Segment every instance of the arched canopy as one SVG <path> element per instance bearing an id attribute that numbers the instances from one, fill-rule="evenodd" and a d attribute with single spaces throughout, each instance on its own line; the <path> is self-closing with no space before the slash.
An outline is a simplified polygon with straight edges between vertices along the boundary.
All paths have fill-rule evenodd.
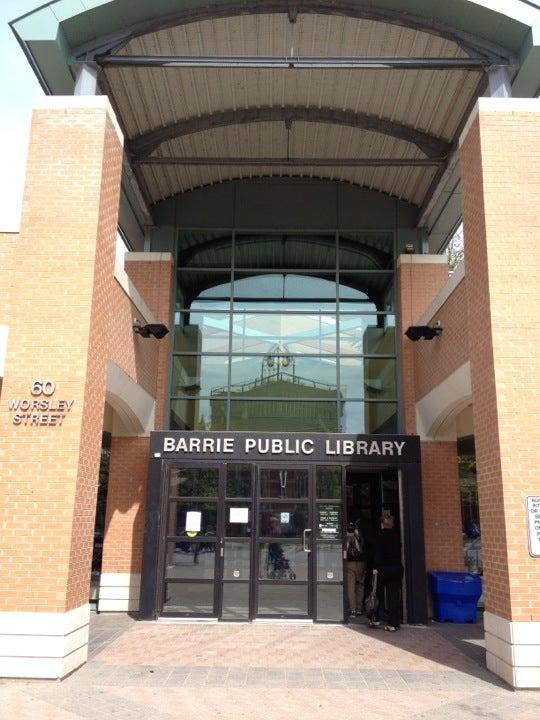
<path id="1" fill-rule="evenodd" d="M 524 0 L 508 0 L 495 10 L 490 0 L 375 0 L 163 0 L 80 0 L 79 4 L 55 0 L 11 24 L 45 89 L 56 94 L 71 92 L 77 68 L 82 61 L 97 63 L 100 88 L 109 95 L 126 136 L 128 151 L 147 202 L 151 204 L 193 188 L 236 178 L 271 176 L 323 177 L 353 183 L 394 195 L 420 207 L 427 202 L 476 97 L 486 89 L 486 73 L 495 67 L 506 67 L 520 93 L 534 95 L 540 74 L 540 59 L 534 27 L 540 20 L 540 8 Z"/>

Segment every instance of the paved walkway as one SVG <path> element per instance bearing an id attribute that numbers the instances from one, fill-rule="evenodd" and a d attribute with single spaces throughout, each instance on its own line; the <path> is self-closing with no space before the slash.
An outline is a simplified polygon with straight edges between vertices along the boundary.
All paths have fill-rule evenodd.
<path id="1" fill-rule="evenodd" d="M 136 622 L 124 615 L 102 615 L 92 617 L 90 662 L 63 682 L 0 680 L 0 719 L 27 720 L 199 720 L 218 718 L 222 720 L 344 720 L 361 716 L 369 720 L 540 720 L 540 691 L 513 692 L 481 665 L 483 648 L 479 629 L 474 626 L 433 626 L 429 628 L 404 628 L 397 634 L 367 628 L 362 622 L 350 626 L 231 624 L 173 624 Z"/>

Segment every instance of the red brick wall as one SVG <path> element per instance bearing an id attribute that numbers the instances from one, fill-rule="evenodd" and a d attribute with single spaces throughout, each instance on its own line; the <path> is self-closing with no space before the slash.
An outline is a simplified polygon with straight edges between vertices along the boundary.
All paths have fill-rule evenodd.
<path id="1" fill-rule="evenodd" d="M 464 566 L 457 454 L 456 442 L 423 442 L 421 446 L 422 460 L 422 480 L 426 561 L 428 570 L 438 569 L 461 571 Z M 399 302 L 398 335 L 400 351 L 404 433 L 416 433 L 415 404 L 417 400 L 417 387 L 425 382 L 424 373 L 431 374 L 430 368 L 422 363 L 417 367 L 418 345 L 428 346 L 436 343 L 413 342 L 403 335 L 408 326 L 416 324 L 448 280 L 448 267 L 445 260 L 440 263 L 407 262 L 408 258 L 403 258 L 398 270 L 398 298 Z M 444 376 L 444 357 L 441 353 L 436 372 L 430 377 Z"/>
<path id="2" fill-rule="evenodd" d="M 156 404 L 155 423 L 155 430 L 164 430 L 166 425 L 165 409 L 168 392 L 168 380 L 170 345 L 172 341 L 171 315 L 173 286 L 173 262 L 171 257 L 158 261 L 154 260 L 150 261 L 130 260 L 128 255 L 126 262 L 126 271 L 152 311 L 157 321 L 166 325 L 171 332 L 157 344 L 157 367 L 154 375 Z"/>
<path id="3" fill-rule="evenodd" d="M 102 325 L 96 304 L 104 299 L 98 296 L 108 274 L 112 278 L 122 154 L 122 146 L 105 106 L 93 108 L 48 108 L 33 113 L 23 208 L 16 258 L 12 258 L 12 286 L 10 316 L 11 337 L 8 346 L 0 418 L 0 610 L 65 611 L 87 602 L 105 386 L 105 361 L 103 343 L 98 336 Z M 31 381 L 50 378 L 57 381 L 56 399 L 74 399 L 73 408 L 62 426 L 14 426 L 6 404 L 9 397 L 29 397 Z"/>
<path id="4" fill-rule="evenodd" d="M 432 342 L 418 342 L 414 344 L 415 383 L 415 401 L 417 402 L 461 366 L 469 360 L 469 343 L 467 321 L 467 297 L 465 281 L 461 281 L 440 309 L 435 314 L 430 324 L 440 320 L 443 331 L 442 335 Z"/>
<path id="5" fill-rule="evenodd" d="M 113 437 L 112 442 L 105 525 L 105 534 L 102 564 L 102 572 L 113 573 L 140 573 L 141 569 L 144 531 L 144 516 L 148 463 L 148 451 L 149 441 L 148 437 L 132 438 Z"/>
<path id="6" fill-rule="evenodd" d="M 421 442 L 422 466 L 422 482 L 424 517 L 424 532 L 427 570 L 464 571 L 464 554 L 463 547 L 457 450 L 455 442 Z"/>
<path id="7" fill-rule="evenodd" d="M 540 268 L 538 249 L 540 230 L 540 118 L 539 112 L 522 112 L 512 109 L 513 99 L 499 102 L 499 107 L 508 107 L 508 111 L 480 109 L 461 146 L 460 155 L 469 319 L 471 371 L 480 510 L 484 559 L 484 580 L 486 609 L 504 618 L 515 621 L 540 621 L 540 562 L 530 557 L 528 551 L 525 506 L 526 495 L 540 495 L 538 467 L 540 452 L 540 363 L 538 321 L 540 306 Z"/>

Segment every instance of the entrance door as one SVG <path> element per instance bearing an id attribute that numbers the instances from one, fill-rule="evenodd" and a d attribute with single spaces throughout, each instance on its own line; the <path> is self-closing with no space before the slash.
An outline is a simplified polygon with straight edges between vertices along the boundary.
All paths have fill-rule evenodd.
<path id="1" fill-rule="evenodd" d="M 313 557 L 314 543 L 312 473 L 310 466 L 288 466 L 283 463 L 270 466 L 259 466 L 257 474 L 257 506 L 255 554 L 256 583 L 254 598 L 254 616 L 265 618 L 313 618 L 314 608 L 312 587 L 314 562 Z"/>
<path id="2" fill-rule="evenodd" d="M 343 620 L 343 474 L 341 466 L 317 466 L 276 464 L 260 465 L 233 463 L 217 464 L 171 464 L 165 470 L 159 560 L 157 605 L 159 614 L 171 616 L 211 617 L 227 620 L 247 621 L 256 618 L 297 618 L 339 622 Z"/>

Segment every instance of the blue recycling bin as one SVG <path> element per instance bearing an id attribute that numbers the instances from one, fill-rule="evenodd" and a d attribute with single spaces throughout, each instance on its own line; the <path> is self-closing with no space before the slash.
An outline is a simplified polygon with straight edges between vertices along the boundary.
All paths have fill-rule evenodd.
<path id="1" fill-rule="evenodd" d="M 449 572 L 429 572 L 429 583 L 434 602 L 434 618 L 437 622 L 476 623 L 477 619 L 477 604 L 482 592 L 481 577 L 467 573 Z"/>

